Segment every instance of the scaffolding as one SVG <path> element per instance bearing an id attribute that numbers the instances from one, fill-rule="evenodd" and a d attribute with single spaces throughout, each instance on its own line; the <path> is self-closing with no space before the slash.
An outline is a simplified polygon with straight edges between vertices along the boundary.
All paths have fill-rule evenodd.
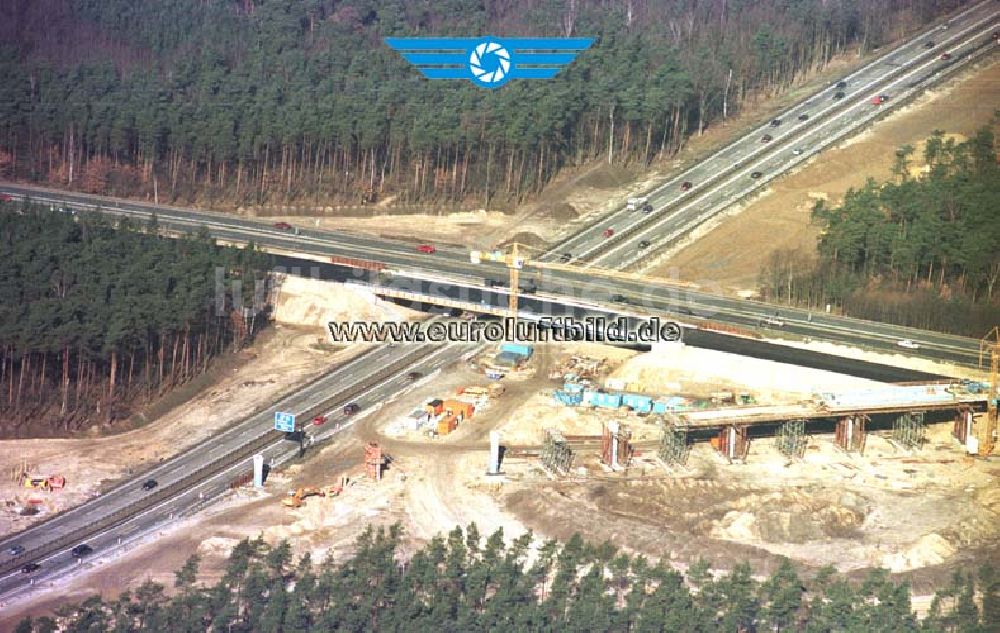
<path id="1" fill-rule="evenodd" d="M 382 452 L 381 447 L 375 442 L 369 442 L 365 447 L 365 452 L 364 457 L 366 473 L 368 477 L 376 481 L 381 481 L 383 470 L 385 463 L 385 457 Z"/>
<path id="2" fill-rule="evenodd" d="M 978 444 L 976 452 L 981 455 L 989 457 L 997 443 L 998 415 L 998 400 L 1000 400 L 1000 327 L 995 327 L 980 341 L 979 365 L 982 370 L 984 363 L 984 357 L 989 356 L 989 391 L 987 395 L 987 412 L 978 425 Z"/>
<path id="3" fill-rule="evenodd" d="M 668 465 L 684 465 L 686 462 L 690 453 L 691 444 L 689 440 L 687 429 L 676 426 L 665 426 L 662 435 L 658 454 L 661 460 Z"/>
<path id="4" fill-rule="evenodd" d="M 909 450 L 914 450 L 920 448 L 924 440 L 925 429 L 924 426 L 924 412 L 908 412 L 895 419 L 893 423 L 892 438 L 893 443 Z"/>
<path id="5" fill-rule="evenodd" d="M 808 440 L 806 434 L 806 420 L 790 420 L 780 425 L 776 434 L 775 441 L 777 449 L 786 457 L 792 459 L 800 459 L 804 456 Z"/>
<path id="6" fill-rule="evenodd" d="M 567 474 L 572 466 L 573 458 L 573 452 L 566 440 L 559 431 L 552 429 L 547 429 L 545 440 L 543 444 L 541 455 L 542 464 L 548 469 L 556 473 L 563 474 Z"/>

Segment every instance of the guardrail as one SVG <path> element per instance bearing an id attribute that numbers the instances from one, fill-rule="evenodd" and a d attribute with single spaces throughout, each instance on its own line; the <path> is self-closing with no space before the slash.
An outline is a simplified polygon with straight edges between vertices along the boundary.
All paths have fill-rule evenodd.
<path id="1" fill-rule="evenodd" d="M 16 570 L 29 561 L 35 561 L 58 551 L 78 544 L 94 534 L 119 524 L 155 505 L 180 494 L 186 489 L 217 474 L 259 451 L 283 440 L 286 434 L 269 429 L 254 439 L 191 473 L 185 477 L 150 494 L 143 499 L 87 525 L 81 527 L 40 547 L 34 548 L 12 558 L 0 565 L 0 574 L 6 574 Z M 420 346 L 414 353 L 404 356 L 338 394 L 328 402 L 346 403 L 386 377 L 433 353 L 439 346 Z M 317 407 L 304 413 L 306 418 L 316 411 Z"/>

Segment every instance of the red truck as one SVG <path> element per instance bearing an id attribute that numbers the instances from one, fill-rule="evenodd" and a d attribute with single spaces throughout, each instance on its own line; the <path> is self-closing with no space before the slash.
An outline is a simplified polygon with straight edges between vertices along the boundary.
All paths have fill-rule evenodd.
<path id="1" fill-rule="evenodd" d="M 432 245 L 428 244 L 422 244 L 417 247 L 417 251 L 428 254 L 432 254 L 436 252 L 436 248 Z"/>

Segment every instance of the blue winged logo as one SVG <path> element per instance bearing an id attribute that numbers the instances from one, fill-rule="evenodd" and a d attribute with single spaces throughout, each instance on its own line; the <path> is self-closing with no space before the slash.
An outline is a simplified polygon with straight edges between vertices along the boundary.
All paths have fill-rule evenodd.
<path id="1" fill-rule="evenodd" d="M 574 60 L 578 54 L 591 46 L 594 38 L 499 38 L 488 36 L 475 38 L 385 38 L 385 43 L 418 68 L 423 75 L 431 79 L 466 79 L 483 88 L 498 88 L 513 79 L 550 79 Z"/>

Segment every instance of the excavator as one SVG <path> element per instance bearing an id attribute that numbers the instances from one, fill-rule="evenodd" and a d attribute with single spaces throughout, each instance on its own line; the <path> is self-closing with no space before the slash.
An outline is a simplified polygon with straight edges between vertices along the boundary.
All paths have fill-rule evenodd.
<path id="1" fill-rule="evenodd" d="M 282 500 L 282 504 L 289 508 L 297 508 L 302 506 L 304 499 L 312 496 L 331 497 L 339 496 L 343 489 L 342 485 L 330 486 L 322 488 L 312 487 L 301 487 L 294 491 L 290 491 L 287 497 Z"/>

